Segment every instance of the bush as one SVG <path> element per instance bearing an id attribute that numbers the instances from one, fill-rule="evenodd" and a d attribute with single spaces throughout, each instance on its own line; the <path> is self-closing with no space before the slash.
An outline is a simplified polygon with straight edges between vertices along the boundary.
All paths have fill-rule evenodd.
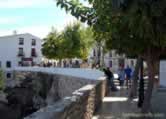
<path id="1" fill-rule="evenodd" d="M 2 69 L 0 69 L 0 91 L 4 89 L 4 71 L 3 73 Z"/>

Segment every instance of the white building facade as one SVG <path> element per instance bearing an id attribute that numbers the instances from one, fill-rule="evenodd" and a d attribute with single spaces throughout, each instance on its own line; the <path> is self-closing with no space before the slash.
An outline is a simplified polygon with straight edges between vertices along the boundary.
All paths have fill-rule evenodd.
<path id="1" fill-rule="evenodd" d="M 119 68 L 120 65 L 122 65 L 125 67 L 123 68 L 127 67 L 127 64 L 130 68 L 131 67 L 135 66 L 136 62 L 136 59 L 127 58 L 125 55 L 121 55 L 117 54 L 115 50 L 111 50 L 111 51 L 105 54 L 104 57 L 104 63 L 106 67 L 108 67 L 112 68 L 112 70 L 116 72 Z"/>
<path id="2" fill-rule="evenodd" d="M 103 55 L 102 48 L 99 54 L 98 48 L 93 48 L 91 52 L 89 57 L 90 61 L 90 62 L 95 63 L 97 63 L 100 59 L 101 63 L 102 61 L 105 67 L 109 67 L 111 68 L 113 72 L 117 72 L 119 68 L 120 65 L 124 65 L 122 66 L 127 67 L 127 65 L 131 67 L 133 67 L 136 63 L 136 59 L 127 58 L 125 55 L 119 55 L 118 52 L 117 54 L 115 50 L 112 50 L 104 54 Z"/>
<path id="3" fill-rule="evenodd" d="M 7 78 L 11 78 L 12 76 L 12 72 L 15 67 L 22 66 L 32 66 L 37 65 L 41 63 L 42 56 L 41 49 L 42 40 L 39 38 L 28 33 L 24 34 L 18 34 L 7 36 L 0 37 L 0 68 L 6 72 L 6 76 Z"/>

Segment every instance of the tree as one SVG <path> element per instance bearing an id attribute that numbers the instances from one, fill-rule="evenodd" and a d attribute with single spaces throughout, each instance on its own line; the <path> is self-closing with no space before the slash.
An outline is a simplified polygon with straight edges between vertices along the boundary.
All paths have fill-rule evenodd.
<path id="1" fill-rule="evenodd" d="M 129 98 L 133 98 L 137 96 L 138 80 L 138 78 L 139 70 L 141 65 L 141 61 L 142 62 L 140 57 L 138 58 L 137 59 L 137 60 L 135 68 L 133 75 L 132 79 L 133 77 L 132 81 L 133 81 L 130 92 L 129 97 Z"/>
<path id="2" fill-rule="evenodd" d="M 44 37 L 44 41 L 42 51 L 43 55 L 50 59 L 63 59 L 65 57 L 64 54 L 63 52 L 62 54 L 62 49 L 63 39 L 61 35 L 61 34 L 56 31 L 52 31 L 52 33 L 51 31 L 45 39 Z"/>
<path id="3" fill-rule="evenodd" d="M 148 67 L 149 77 L 148 88 L 146 92 L 144 103 L 142 109 L 143 112 L 148 112 L 150 108 L 150 101 L 152 93 L 154 82 L 155 68 L 155 64 L 158 64 L 160 56 L 164 53 L 166 46 L 166 1 L 164 0 L 88 0 L 93 6 L 92 8 L 88 8 L 83 6 L 78 0 L 73 0 L 69 1 L 65 0 L 57 0 L 57 4 L 64 8 L 68 11 L 71 11 L 71 14 L 79 19 L 84 22 L 88 22 L 89 25 L 93 25 L 93 27 L 96 31 L 100 31 L 104 34 L 109 34 L 104 36 L 105 39 L 107 39 L 108 48 L 112 48 L 124 53 L 139 56 L 146 60 Z"/>
<path id="4" fill-rule="evenodd" d="M 2 69 L 0 69 L 0 92 L 4 90 L 2 89 L 6 88 L 3 86 L 5 86 L 4 82 L 5 84 L 4 77 L 4 73 Z"/>
<path id="5" fill-rule="evenodd" d="M 93 33 L 91 29 L 90 28 L 86 28 L 82 26 L 78 23 L 74 23 L 73 25 L 68 25 L 62 33 L 63 38 L 64 40 L 64 44 L 63 44 L 65 48 L 66 51 L 63 51 L 67 54 L 66 58 L 74 58 L 78 57 L 76 58 L 86 59 L 89 53 L 90 46 L 92 45 L 93 41 Z"/>
<path id="6" fill-rule="evenodd" d="M 44 55 L 48 58 L 55 59 L 60 59 L 58 60 L 64 59 L 68 59 L 77 58 L 86 59 L 88 55 L 89 51 L 90 48 L 93 42 L 93 34 L 92 29 L 88 27 L 88 28 L 83 27 L 80 23 L 76 23 L 66 26 L 64 30 L 60 33 L 59 33 L 56 31 L 52 31 L 44 40 L 43 48 L 42 51 Z"/>

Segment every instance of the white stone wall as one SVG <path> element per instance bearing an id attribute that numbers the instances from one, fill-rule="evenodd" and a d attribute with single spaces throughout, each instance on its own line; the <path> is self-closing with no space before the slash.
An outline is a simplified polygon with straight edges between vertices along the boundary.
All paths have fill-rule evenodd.
<path id="1" fill-rule="evenodd" d="M 94 69 L 89 69 L 73 68 L 52 68 L 36 67 L 17 67 L 13 70 L 16 71 L 23 71 L 28 72 L 26 71 L 37 72 L 41 72 L 51 74 L 58 74 L 63 75 L 76 77 L 88 79 L 93 80 L 97 80 L 101 79 L 100 80 L 104 78 L 103 75 L 104 77 L 104 73 L 98 70 Z"/>
<path id="2" fill-rule="evenodd" d="M 160 80 L 160 85 L 166 87 L 166 60 L 161 60 L 160 63 L 160 78 L 159 76 Z"/>

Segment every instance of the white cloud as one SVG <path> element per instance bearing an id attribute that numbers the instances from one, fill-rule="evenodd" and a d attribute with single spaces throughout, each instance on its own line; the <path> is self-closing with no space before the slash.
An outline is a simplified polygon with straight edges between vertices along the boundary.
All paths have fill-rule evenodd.
<path id="1" fill-rule="evenodd" d="M 18 29 L 18 33 L 30 33 L 39 37 L 42 38 L 46 37 L 51 30 L 52 28 L 53 27 L 59 31 L 62 31 L 67 24 L 72 23 L 76 20 L 74 17 L 69 17 L 66 19 L 65 20 L 63 23 L 65 24 L 60 24 L 46 25 L 42 25 L 32 26 L 16 29 L 17 31 Z"/>
<path id="2" fill-rule="evenodd" d="M 0 25 L 5 25 L 17 23 L 24 18 L 20 17 L 1 17 L 0 20 Z"/>
<path id="3" fill-rule="evenodd" d="M 8 35 L 12 35 L 14 30 L 16 30 L 18 34 L 25 33 L 30 33 L 39 37 L 42 38 L 46 37 L 47 35 L 51 30 L 52 26 L 55 26 L 53 27 L 59 31 L 62 31 L 67 24 L 74 22 L 74 20 L 75 20 L 77 19 L 70 17 L 72 18 L 66 19 L 65 20 L 64 24 L 60 24 L 48 25 L 41 25 L 27 26 L 15 29 L 10 29 L 6 30 L 0 29 L 0 36 Z"/>
<path id="4" fill-rule="evenodd" d="M 31 7 L 38 6 L 36 7 L 45 6 L 47 4 L 51 3 L 49 2 L 55 2 L 52 0 L 0 0 L 0 8 L 20 8 Z"/>
<path id="5" fill-rule="evenodd" d="M 84 0 L 81 0 L 81 2 L 84 6 L 88 7 L 92 7 L 92 4 L 89 4 L 89 2 Z"/>
<path id="6" fill-rule="evenodd" d="M 37 36 L 37 37 L 44 38 L 50 31 L 51 27 L 49 26 L 28 26 L 30 27 L 25 27 L 17 29 L 10 29 L 4 30 L 0 29 L 0 36 L 11 35 L 12 35 L 14 30 L 16 30 L 18 34 L 26 33 L 30 33 Z"/>
<path id="7" fill-rule="evenodd" d="M 67 25 L 74 22 L 75 20 L 76 22 L 76 18 L 70 15 L 65 15 L 64 19 L 61 20 L 61 23 L 56 22 L 52 24 L 46 23 L 47 24 L 43 24 L 39 25 L 41 24 L 31 25 L 29 26 L 25 24 L 24 27 L 16 27 L 8 29 L 6 29 L 0 28 L 0 36 L 8 35 L 12 35 L 14 30 L 17 30 L 18 34 L 23 33 L 30 33 L 39 37 L 42 38 L 46 37 L 46 36 L 51 30 L 52 26 L 59 31 L 62 31 L 66 25 Z M 8 18 L 10 17 L 2 18 L 0 20 L 0 25 L 3 24 L 11 24 L 11 23 L 13 24 L 14 22 L 17 23 L 24 18 L 20 16 L 17 17 L 12 17 Z"/>

